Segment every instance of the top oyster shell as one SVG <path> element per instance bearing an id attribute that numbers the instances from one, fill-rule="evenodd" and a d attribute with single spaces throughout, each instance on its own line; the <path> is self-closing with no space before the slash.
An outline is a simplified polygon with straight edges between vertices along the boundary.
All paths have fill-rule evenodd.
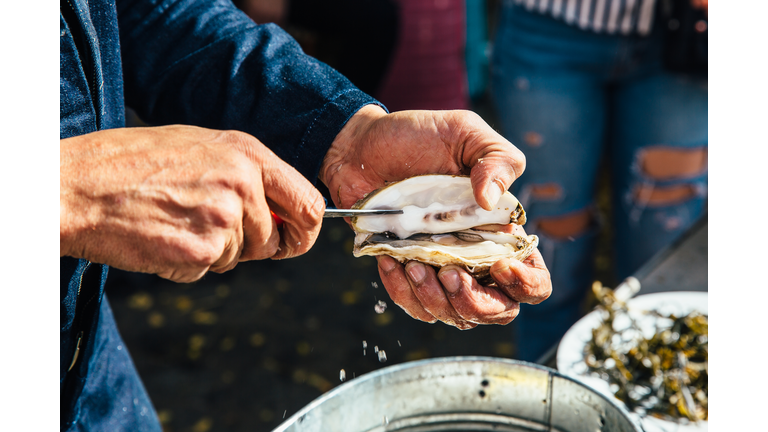
<path id="1" fill-rule="evenodd" d="M 440 267 L 451 264 L 460 265 L 477 277 L 485 276 L 493 263 L 503 258 L 513 258 L 523 261 L 530 255 L 538 244 L 538 239 L 535 235 L 521 236 L 500 232 L 496 233 L 475 228 L 490 224 L 525 224 L 525 212 L 516 198 L 510 192 L 505 192 L 492 211 L 483 210 L 475 201 L 469 177 L 444 175 L 423 175 L 392 183 L 371 193 L 352 207 L 359 209 L 402 209 L 404 213 L 400 215 L 369 216 L 352 218 L 352 226 L 356 233 L 353 254 L 358 257 L 365 255 L 389 255 L 401 262 L 413 260 Z"/>

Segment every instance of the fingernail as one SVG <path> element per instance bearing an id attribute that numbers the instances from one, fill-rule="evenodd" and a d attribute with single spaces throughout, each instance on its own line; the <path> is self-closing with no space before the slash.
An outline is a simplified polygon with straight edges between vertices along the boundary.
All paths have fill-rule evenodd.
<path id="1" fill-rule="evenodd" d="M 461 285 L 461 281 L 458 272 L 455 270 L 450 270 L 442 273 L 438 275 L 443 285 L 448 292 L 452 294 L 456 293 L 460 289 Z"/>
<path id="2" fill-rule="evenodd" d="M 511 268 L 507 266 L 497 271 L 493 272 L 493 276 L 496 281 L 501 283 L 507 285 L 513 284 L 516 280 L 515 275 Z"/>
<path id="3" fill-rule="evenodd" d="M 486 199 L 491 206 L 495 206 L 498 202 L 502 196 L 503 192 L 498 185 L 494 183 L 494 184 L 490 186 L 486 189 L 486 193 L 485 195 Z"/>
<path id="4" fill-rule="evenodd" d="M 421 282 L 425 278 L 426 274 L 426 270 L 423 264 L 416 262 L 412 262 L 408 264 L 406 269 L 410 278 L 414 282 Z"/>
<path id="5" fill-rule="evenodd" d="M 380 266 L 385 272 L 389 272 L 393 270 L 394 269 L 396 264 L 394 259 L 388 256 L 378 256 L 377 258 Z"/>

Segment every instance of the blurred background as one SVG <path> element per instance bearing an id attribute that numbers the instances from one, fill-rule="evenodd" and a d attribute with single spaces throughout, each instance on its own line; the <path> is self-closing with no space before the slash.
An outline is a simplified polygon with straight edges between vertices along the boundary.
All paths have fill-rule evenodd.
<path id="1" fill-rule="evenodd" d="M 326 219 L 316 245 L 305 256 L 285 261 L 262 261 L 243 263 L 224 275 L 210 274 L 192 284 L 175 284 L 154 276 L 111 270 L 106 291 L 122 335 L 167 432 L 268 431 L 319 396 L 342 383 L 342 373 L 348 380 L 383 367 L 424 358 L 473 355 L 516 358 L 515 322 L 507 326 L 481 326 L 465 332 L 441 323 L 429 324 L 412 319 L 390 300 L 380 280 L 374 257 L 352 257 L 353 232 L 342 219 Z M 308 53 L 342 72 L 356 85 L 381 101 L 392 111 L 407 109 L 470 109 L 481 115 L 494 129 L 500 130 L 491 94 L 489 65 L 500 0 L 238 0 L 233 2 L 258 23 L 274 22 L 290 32 Z M 611 183 L 605 167 L 601 164 L 594 210 L 601 221 L 594 256 L 589 257 L 595 279 L 607 286 L 616 286 L 611 218 Z M 588 293 L 578 307 L 582 314 L 591 309 L 594 300 Z M 129 109 L 129 123 L 142 124 Z"/>

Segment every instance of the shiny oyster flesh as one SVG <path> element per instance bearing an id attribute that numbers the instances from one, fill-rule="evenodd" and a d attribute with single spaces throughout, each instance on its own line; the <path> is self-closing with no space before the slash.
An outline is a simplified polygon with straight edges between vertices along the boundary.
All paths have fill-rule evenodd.
<path id="1" fill-rule="evenodd" d="M 525 212 L 516 198 L 509 191 L 505 193 L 492 211 L 483 210 L 475 201 L 469 177 L 442 175 L 423 175 L 392 183 L 371 193 L 352 207 L 360 209 L 402 209 L 404 213 L 400 215 L 369 216 L 352 218 L 352 226 L 356 233 L 353 254 L 357 257 L 367 255 L 389 255 L 401 262 L 415 260 L 438 267 L 454 264 L 464 267 L 477 278 L 485 278 L 492 264 L 503 258 L 513 258 L 523 261 L 531 254 L 538 244 L 538 238 L 534 235 L 522 236 L 500 232 L 488 231 L 486 225 L 525 224 Z"/>

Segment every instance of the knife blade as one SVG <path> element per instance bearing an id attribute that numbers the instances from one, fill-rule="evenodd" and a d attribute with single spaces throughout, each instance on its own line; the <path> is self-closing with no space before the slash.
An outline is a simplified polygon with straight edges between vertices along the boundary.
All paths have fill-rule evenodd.
<path id="1" fill-rule="evenodd" d="M 350 209 L 332 209 L 326 208 L 323 218 L 328 218 L 350 217 L 359 216 L 380 215 L 403 214 L 403 210 L 399 209 L 380 209 L 372 210 Z M 284 223 L 282 219 L 270 210 L 271 215 L 279 229 Z"/>
<path id="2" fill-rule="evenodd" d="M 369 210 L 363 209 L 332 209 L 326 208 L 323 218 L 328 218 L 349 217 L 358 216 L 383 215 L 402 214 L 404 213 L 402 209 L 373 209 Z"/>

